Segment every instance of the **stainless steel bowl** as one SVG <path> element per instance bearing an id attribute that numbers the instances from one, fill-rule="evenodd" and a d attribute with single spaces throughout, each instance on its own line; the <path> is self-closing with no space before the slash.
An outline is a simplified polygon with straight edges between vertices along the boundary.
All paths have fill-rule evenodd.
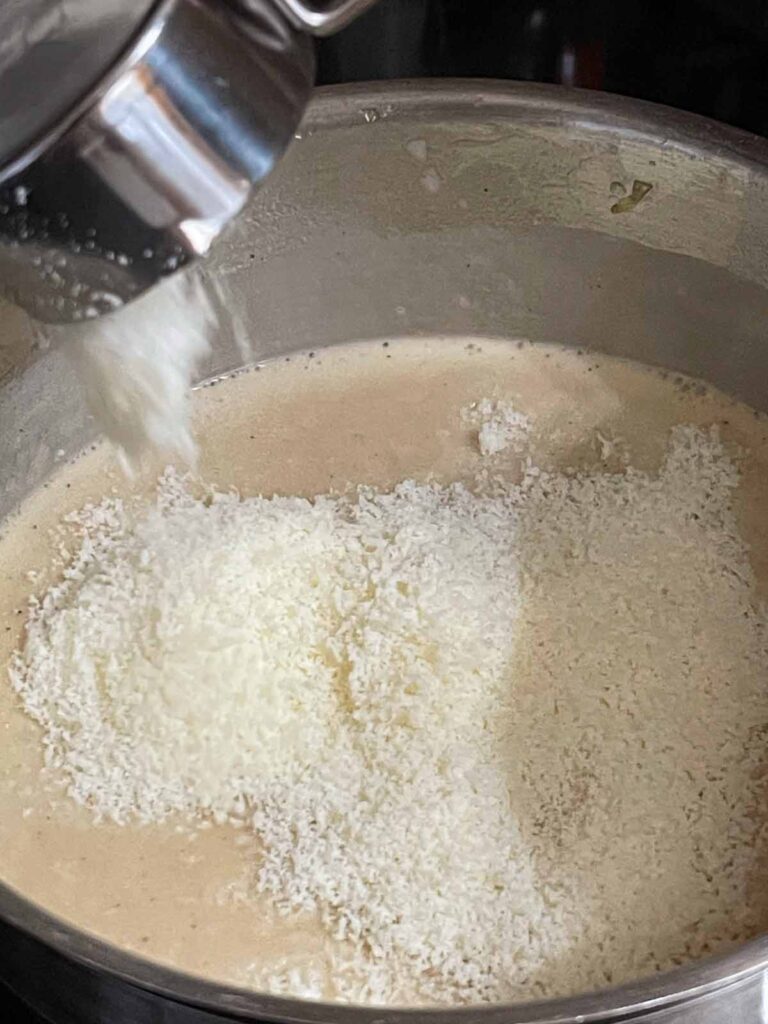
<path id="1" fill-rule="evenodd" d="M 761 409 L 768 406 L 768 143 L 693 116 L 613 97 L 550 88 L 483 82 L 428 82 L 324 90 L 316 99 L 288 157 L 208 264 L 205 272 L 252 331 L 255 359 L 349 340 L 423 333 L 529 337 L 629 356 L 705 378 Z M 540 1003 L 437 1011 L 380 1010 L 287 999 L 227 988 L 157 966 L 77 931 L 0 886 L 2 966 L 12 985 L 59 1024 L 209 1023 L 231 1019 L 358 1024 L 468 1024 L 572 1024 L 605 1021 L 657 1024 L 765 1024 L 768 1020 L 768 939 L 763 937 L 721 956 L 615 990 Z M 91 437 L 77 384 L 61 351 L 37 352 L 22 316 L 4 312 L 4 345 L 0 345 L 0 465 L 3 475 L 0 515 L 53 472 L 57 449 L 72 455 Z M 206 374 L 220 375 L 243 363 L 230 332 L 223 332 Z"/>

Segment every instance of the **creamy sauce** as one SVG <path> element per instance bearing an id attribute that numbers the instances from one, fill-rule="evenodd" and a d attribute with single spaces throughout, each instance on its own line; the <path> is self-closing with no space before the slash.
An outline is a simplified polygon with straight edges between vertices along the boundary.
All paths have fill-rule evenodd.
<path id="1" fill-rule="evenodd" d="M 601 465 L 596 434 L 628 444 L 634 467 L 653 469 L 661 458 L 670 428 L 677 423 L 719 424 L 725 441 L 745 451 L 738 497 L 740 520 L 763 595 L 768 594 L 768 425 L 750 409 L 698 384 L 621 361 L 546 347 L 501 342 L 433 339 L 357 345 L 295 356 L 196 391 L 193 408 L 203 478 L 222 488 L 235 487 L 246 493 L 312 495 L 365 482 L 387 489 L 405 478 L 470 481 L 482 467 L 473 431 L 459 412 L 481 397 L 509 399 L 536 422 L 536 460 L 554 468 Z M 332 979 L 324 977 L 333 947 L 316 921 L 279 919 L 267 902 L 248 895 L 248 879 L 259 852 L 249 835 L 225 826 L 193 831 L 181 826 L 143 827 L 94 824 L 90 815 L 41 779 L 40 730 L 18 708 L 9 684 L 0 681 L 0 878 L 53 913 L 117 945 L 215 980 L 259 986 L 265 973 L 278 978 L 295 967 L 303 977 L 320 977 L 322 990 L 332 995 Z M 66 467 L 27 501 L 0 541 L 0 658 L 4 663 L 21 640 L 26 599 L 46 585 L 56 543 L 50 533 L 65 513 L 112 491 L 124 494 L 129 488 L 105 446 Z M 756 931 L 768 922 L 768 878 L 755 878 Z M 135 487 L 149 489 L 157 465 Z"/>

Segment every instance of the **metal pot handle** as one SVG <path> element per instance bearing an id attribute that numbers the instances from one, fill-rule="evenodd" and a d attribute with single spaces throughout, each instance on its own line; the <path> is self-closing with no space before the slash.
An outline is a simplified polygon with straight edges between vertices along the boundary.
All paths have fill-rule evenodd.
<path id="1" fill-rule="evenodd" d="M 294 25 L 317 36 L 324 36 L 338 31 L 373 4 L 377 0 L 315 0 L 309 3 L 302 0 L 275 0 L 276 4 Z"/>

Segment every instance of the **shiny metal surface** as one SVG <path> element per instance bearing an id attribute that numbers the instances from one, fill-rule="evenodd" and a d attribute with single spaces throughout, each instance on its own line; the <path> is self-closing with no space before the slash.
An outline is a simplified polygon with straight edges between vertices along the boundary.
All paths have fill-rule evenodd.
<path id="1" fill-rule="evenodd" d="M 632 357 L 703 377 L 761 409 L 768 409 L 768 142 L 698 118 L 619 98 L 548 88 L 484 82 L 427 82 L 326 90 L 313 101 L 294 147 L 204 265 L 224 304 L 252 328 L 255 360 L 349 340 L 427 333 L 527 337 Z M 433 1011 L 381 1010 L 273 997 L 209 983 L 129 955 L 52 917 L 0 885 L 3 949 L 16 949 L 15 928 L 39 951 L 30 960 L 38 973 L 15 969 L 10 954 L 0 965 L 14 987 L 60 1024 L 204 1024 L 235 1019 L 332 1024 L 619 1024 L 766 1024 L 767 936 L 686 968 L 609 991 L 538 1003 Z M 61 351 L 34 352 L 23 322 L 6 334 L 6 379 L 0 383 L 0 516 L 55 470 L 58 450 L 73 455 L 92 435 L 71 367 Z M 205 375 L 225 374 L 243 363 L 230 332 L 223 330 Z"/>
<path id="2" fill-rule="evenodd" d="M 134 0 L 129 4 L 118 0 L 6 0 L 0 7 L 0 168 L 13 160 L 69 113 L 102 77 L 104 72 L 125 48 L 155 0 Z"/>
<path id="3" fill-rule="evenodd" d="M 312 89 L 314 58 L 310 40 L 291 25 L 270 0 L 248 0 L 247 8 L 215 0 L 161 0 L 146 21 L 135 23 L 130 44 L 117 62 L 92 85 L 94 56 L 85 57 L 88 85 L 75 106 L 71 93 L 65 92 L 67 115 L 46 123 L 45 132 L 0 174 L 0 284 L 11 297 L 41 320 L 64 321 L 99 315 L 124 304 L 168 273 L 208 250 L 213 239 L 246 202 L 252 186 L 265 179 L 290 142 Z M 72 48 L 84 38 L 76 35 L 65 48 L 69 68 L 76 63 Z M 109 23 L 98 22 L 99 39 L 111 39 Z M 60 83 L 45 77 L 46 90 L 56 94 Z M 125 47 L 123 27 L 113 40 Z M 95 52 L 106 57 L 103 45 Z"/>
<path id="4" fill-rule="evenodd" d="M 373 4 L 377 0 L 308 0 L 276 0 L 281 9 L 298 27 L 302 27 L 319 36 L 327 35 L 340 29 Z"/>

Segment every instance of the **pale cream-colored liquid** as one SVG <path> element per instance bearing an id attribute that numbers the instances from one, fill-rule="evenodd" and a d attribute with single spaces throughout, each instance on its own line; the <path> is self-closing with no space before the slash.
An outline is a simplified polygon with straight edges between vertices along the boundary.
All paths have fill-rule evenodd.
<path id="1" fill-rule="evenodd" d="M 670 428 L 676 423 L 720 424 L 724 440 L 746 450 L 738 496 L 741 527 L 762 589 L 768 582 L 768 424 L 749 409 L 713 391 L 625 362 L 548 348 L 500 342 L 422 339 L 345 347 L 283 360 L 195 393 L 194 409 L 203 478 L 221 487 L 235 486 L 245 493 L 312 495 L 365 482 L 387 489 L 404 478 L 471 479 L 482 466 L 473 430 L 460 415 L 462 408 L 483 397 L 510 399 L 536 423 L 537 461 L 548 466 L 601 465 L 595 432 L 627 441 L 635 467 L 654 469 L 663 453 Z M 332 995 L 331 946 L 316 921 L 279 919 L 266 902 L 245 893 L 258 850 L 246 834 L 224 826 L 203 830 L 94 824 L 89 813 L 41 781 L 40 731 L 19 709 L 8 682 L 0 678 L 0 878 L 53 913 L 123 947 L 211 978 L 258 986 L 288 968 L 299 967 L 325 978 L 322 988 Z M 65 513 L 109 492 L 130 490 L 104 447 L 67 466 L 41 491 L 31 496 L 0 542 L 0 659 L 4 664 L 21 639 L 29 592 L 43 588 L 53 553 L 50 531 Z M 763 895 L 755 929 L 768 922 L 768 899 Z M 756 881 L 755 892 L 768 892 L 768 877 Z M 136 487 L 147 487 L 156 467 Z"/>

